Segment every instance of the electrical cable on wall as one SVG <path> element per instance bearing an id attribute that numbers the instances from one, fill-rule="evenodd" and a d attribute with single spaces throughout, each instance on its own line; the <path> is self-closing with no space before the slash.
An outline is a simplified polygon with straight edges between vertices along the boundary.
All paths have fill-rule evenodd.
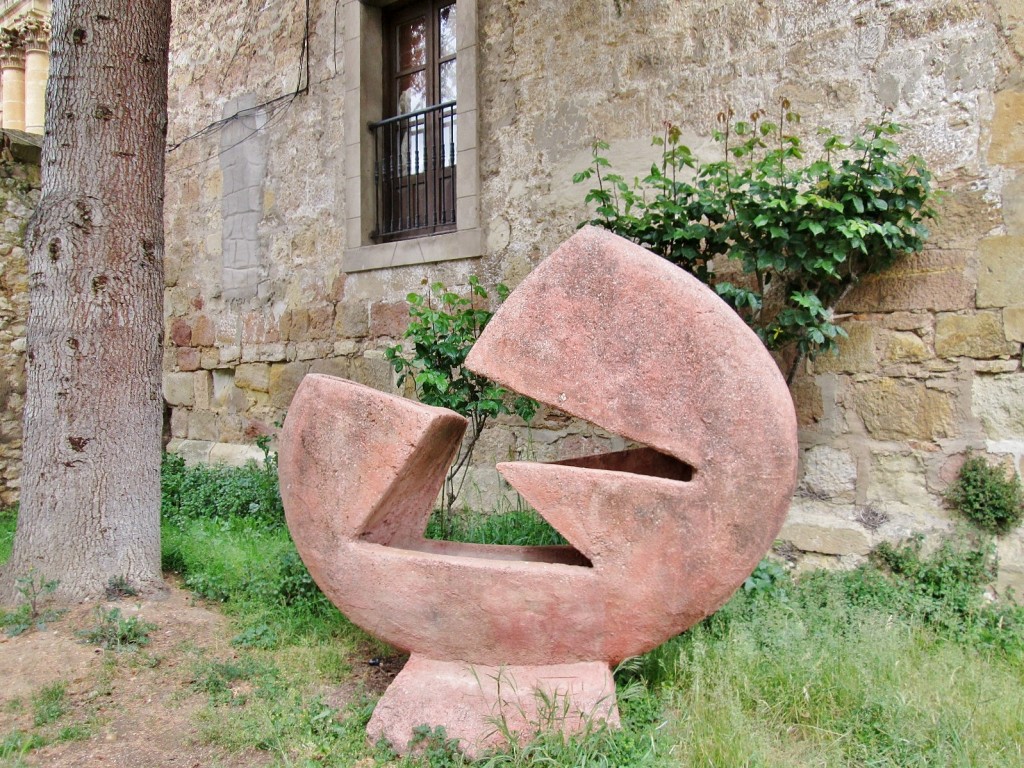
<path id="1" fill-rule="evenodd" d="M 254 130 L 231 146 L 222 148 L 216 153 L 196 163 L 174 169 L 168 171 L 174 173 L 190 169 L 217 157 L 246 140 L 257 132 L 269 126 L 276 116 L 301 95 L 308 93 L 311 79 L 310 44 L 311 4 L 310 0 L 304 0 L 305 8 L 305 16 L 298 65 L 297 81 L 295 90 L 268 100 L 249 108 L 241 110 L 232 116 L 211 122 L 203 128 L 169 145 L 166 150 L 167 154 L 172 153 L 188 142 L 205 137 L 217 132 L 234 120 L 256 114 L 262 111 L 268 115 L 267 121 L 263 127 Z M 338 19 L 335 15 L 335 27 Z"/>

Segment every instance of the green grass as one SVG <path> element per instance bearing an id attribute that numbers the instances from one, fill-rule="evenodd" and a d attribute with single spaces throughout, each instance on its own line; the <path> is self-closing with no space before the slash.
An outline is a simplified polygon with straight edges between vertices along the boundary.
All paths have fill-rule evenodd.
<path id="1" fill-rule="evenodd" d="M 281 765 L 366 766 L 582 766 L 772 768 L 794 767 L 1019 766 L 1024 762 L 1024 609 L 985 600 L 983 589 L 996 572 L 990 544 L 947 544 L 925 556 L 918 541 L 879 549 L 869 566 L 846 572 L 814 572 L 794 581 L 781 566 L 766 560 L 722 611 L 640 658 L 625 661 L 615 673 L 623 728 L 612 731 L 595 722 L 588 732 L 568 738 L 548 733 L 528 744 L 467 762 L 436 730 L 426 730 L 420 756 L 399 758 L 384 747 L 366 744 L 365 728 L 376 698 L 353 682 L 368 658 L 389 652 L 341 616 L 313 584 L 277 514 L 276 487 L 267 468 L 212 473 L 165 463 L 165 489 L 175 502 L 164 506 L 163 563 L 199 595 L 219 602 L 236 624 L 233 654 L 195 660 L 191 686 L 207 700 L 196 722 L 203 739 L 226 748 L 265 750 Z M 562 542 L 532 511 L 513 510 L 499 516 L 468 515 L 432 520 L 427 535 L 484 543 L 547 544 Z M 11 733 L 0 746 L 0 756 L 16 758 L 32 748 L 33 734 Z M 340 712 L 327 703 L 326 692 L 343 687 L 354 694 Z M 204 507 L 212 485 L 233 503 Z"/>
<path id="2" fill-rule="evenodd" d="M 9 508 L 0 509 L 0 566 L 10 557 L 15 532 L 17 516 L 17 506 Z"/>
<path id="3" fill-rule="evenodd" d="M 467 510 L 449 515 L 438 509 L 431 517 L 424 534 L 425 538 L 481 544 L 497 544 L 526 546 L 535 545 L 566 545 L 566 541 L 548 522 L 531 509 L 514 509 L 494 514 L 483 514 Z"/>

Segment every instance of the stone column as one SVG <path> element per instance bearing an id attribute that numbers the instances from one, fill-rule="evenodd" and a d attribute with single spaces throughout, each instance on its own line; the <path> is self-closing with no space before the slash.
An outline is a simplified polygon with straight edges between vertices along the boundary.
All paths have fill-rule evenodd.
<path id="1" fill-rule="evenodd" d="M 44 127 L 46 85 L 48 76 L 50 25 L 46 20 L 34 16 L 26 19 L 21 28 L 25 54 L 25 130 L 31 133 L 42 134 Z"/>
<path id="2" fill-rule="evenodd" d="M 25 131 L 25 69 L 24 50 L 20 34 L 14 30 L 0 29 L 0 89 L 2 89 L 3 111 L 3 128 Z"/>

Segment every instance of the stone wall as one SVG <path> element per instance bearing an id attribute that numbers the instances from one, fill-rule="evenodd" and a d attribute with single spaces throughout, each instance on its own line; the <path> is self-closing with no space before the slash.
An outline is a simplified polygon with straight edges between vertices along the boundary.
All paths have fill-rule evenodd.
<path id="1" fill-rule="evenodd" d="M 273 433 L 303 375 L 320 370 L 394 390 L 383 350 L 401 337 L 406 315 L 404 297 L 426 278 L 464 286 L 470 273 L 514 286 L 584 218 L 583 190 L 569 183 L 573 172 L 586 166 L 593 138 L 609 140 L 617 166 L 640 171 L 655 157 L 648 141 L 666 119 L 680 123 L 692 148 L 709 157 L 715 116 L 727 104 L 741 114 L 788 97 L 809 128 L 823 124 L 845 132 L 887 111 L 908 127 L 903 143 L 935 169 L 948 194 L 928 250 L 854 290 L 842 309 L 850 336 L 840 354 L 805 366 L 793 386 L 802 428 L 804 477 L 784 535 L 806 564 L 856 561 L 881 539 L 952 530 L 956 523 L 940 498 L 968 448 L 986 452 L 1020 469 L 1024 451 L 1024 378 L 1020 362 L 1024 333 L 1024 20 L 1014 0 L 894 0 L 885 3 L 634 0 L 480 0 L 476 3 L 480 220 L 485 246 L 479 258 L 344 273 L 345 224 L 353 215 L 344 130 L 358 94 L 345 88 L 352 0 L 314 0 L 308 26 L 304 4 L 218 3 L 176 0 L 172 50 L 167 203 L 167 342 L 165 384 L 172 449 L 202 460 L 240 461 L 255 454 L 254 437 Z M 554 413 L 542 413 L 527 430 L 509 420 L 488 431 L 477 451 L 470 503 L 487 503 L 498 491 L 493 462 L 511 457 L 558 458 L 621 447 L 622 441 Z M 1004 579 L 1024 586 L 1024 539 L 1017 533 L 1000 542 Z"/>
<path id="2" fill-rule="evenodd" d="M 0 506 L 7 506 L 17 502 L 20 483 L 20 463 L 22 440 L 21 420 L 25 387 L 25 325 L 28 307 L 28 281 L 26 255 L 23 249 L 23 238 L 28 221 L 38 200 L 39 183 L 38 146 L 22 143 L 30 138 L 4 132 L 4 157 L 0 158 Z"/>

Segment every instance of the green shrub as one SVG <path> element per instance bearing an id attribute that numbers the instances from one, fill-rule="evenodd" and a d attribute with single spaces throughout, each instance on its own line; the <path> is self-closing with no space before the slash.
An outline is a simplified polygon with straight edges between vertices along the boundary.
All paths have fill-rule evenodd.
<path id="1" fill-rule="evenodd" d="M 465 359 L 494 313 L 484 304 L 491 297 L 475 275 L 469 278 L 469 297 L 464 297 L 448 289 L 443 283 L 435 282 L 422 294 L 408 293 L 410 322 L 403 336 L 411 342 L 412 349 L 407 352 L 400 344 L 386 350 L 385 355 L 399 375 L 399 387 L 408 379 L 413 382 L 418 400 L 426 404 L 449 409 L 469 419 L 469 428 L 458 454 L 447 475 L 442 491 L 442 508 L 450 513 L 461 491 L 466 475 L 459 480 L 460 471 L 469 466 L 474 447 L 488 420 L 501 414 L 514 413 L 529 422 L 538 407 L 536 402 L 527 397 L 515 396 L 490 380 L 471 371 L 465 365 Z M 510 290 L 500 283 L 495 289 L 499 302 L 505 300 Z"/>
<path id="2" fill-rule="evenodd" d="M 660 162 L 653 163 L 648 175 L 631 183 L 611 170 L 604 141 L 595 143 L 590 167 L 574 175 L 574 182 L 597 181 L 584 198 L 595 206 L 595 216 L 588 222 L 630 239 L 688 271 L 712 287 L 754 329 L 770 350 L 794 349 L 788 377 L 791 381 L 803 356 L 836 349 L 838 339 L 846 335 L 836 322 L 834 309 L 861 278 L 889 267 L 903 254 L 920 251 L 928 234 L 924 221 L 935 216 L 932 177 L 920 157 L 900 158 L 900 148 L 894 138 L 903 128 L 890 120 L 868 125 L 863 133 L 847 139 L 825 130 L 820 158 L 805 162 L 802 140 L 785 127 L 800 122 L 783 99 L 778 122 L 769 121 L 760 109 L 746 121 L 733 122 L 732 109 L 718 115 L 721 128 L 713 135 L 722 147 L 723 159 L 702 163 L 681 140 L 681 130 L 672 124 L 653 143 L 662 148 Z M 715 273 L 722 267 L 718 256 L 738 261 L 743 273 L 736 281 Z"/>
<path id="3" fill-rule="evenodd" d="M 245 517 L 266 525 L 284 526 L 284 514 L 278 486 L 276 455 L 268 453 L 262 465 L 252 462 L 241 468 L 203 465 L 187 466 L 180 456 L 165 453 L 161 466 L 162 498 L 161 510 L 164 521 L 201 518 L 221 518 Z"/>
<path id="4" fill-rule="evenodd" d="M 962 466 L 957 479 L 947 491 L 946 498 L 964 516 L 982 530 L 994 534 L 1003 534 L 1011 530 L 1019 524 L 1024 513 L 1024 491 L 1019 477 L 1012 470 L 1008 473 L 998 466 L 991 466 L 982 456 L 969 456 Z"/>

